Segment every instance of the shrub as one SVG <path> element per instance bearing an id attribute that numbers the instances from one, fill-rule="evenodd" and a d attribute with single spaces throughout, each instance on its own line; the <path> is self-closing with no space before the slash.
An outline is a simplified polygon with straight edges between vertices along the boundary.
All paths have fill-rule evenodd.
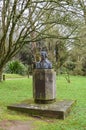
<path id="1" fill-rule="evenodd" d="M 86 57 L 84 57 L 82 61 L 82 66 L 83 76 L 86 76 Z"/>
<path id="2" fill-rule="evenodd" d="M 77 61 L 76 63 L 76 67 L 74 68 L 73 73 L 75 75 L 83 75 L 82 66 L 82 65 L 81 61 Z"/>
<path id="3" fill-rule="evenodd" d="M 65 66 L 69 71 L 73 71 L 75 67 L 75 63 L 71 61 L 67 61 L 65 64 Z"/>
<path id="4" fill-rule="evenodd" d="M 14 61 L 14 60 L 10 62 L 6 65 L 5 70 L 6 73 L 11 73 L 18 74 L 25 75 L 27 70 L 24 64 L 23 64 L 19 61 L 18 60 Z"/>
<path id="5" fill-rule="evenodd" d="M 83 75 L 82 69 L 78 67 L 76 67 L 73 72 L 73 75 Z"/>

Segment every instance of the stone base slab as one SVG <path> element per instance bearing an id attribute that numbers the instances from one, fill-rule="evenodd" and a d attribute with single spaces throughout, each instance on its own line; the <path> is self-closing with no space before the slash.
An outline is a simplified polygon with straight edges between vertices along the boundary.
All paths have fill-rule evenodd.
<path id="1" fill-rule="evenodd" d="M 65 117 L 67 117 L 71 110 L 72 105 L 76 102 L 75 101 L 69 100 L 62 100 L 58 101 L 58 100 L 55 102 L 51 104 L 37 104 L 33 102 L 35 101 L 31 100 L 26 100 L 28 101 L 23 101 L 23 102 L 19 104 L 15 104 L 13 105 L 7 106 L 8 109 L 17 111 L 27 113 L 32 116 L 42 116 L 54 118 L 61 119 L 65 119 Z"/>

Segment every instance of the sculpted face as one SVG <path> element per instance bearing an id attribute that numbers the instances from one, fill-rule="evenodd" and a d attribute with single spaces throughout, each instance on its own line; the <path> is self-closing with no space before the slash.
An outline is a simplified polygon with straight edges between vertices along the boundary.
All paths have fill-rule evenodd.
<path id="1" fill-rule="evenodd" d="M 44 51 L 42 51 L 41 54 L 41 60 L 45 60 L 47 56 L 47 53 Z"/>
<path id="2" fill-rule="evenodd" d="M 45 55 L 41 55 L 41 60 L 45 60 L 46 58 L 46 56 Z"/>

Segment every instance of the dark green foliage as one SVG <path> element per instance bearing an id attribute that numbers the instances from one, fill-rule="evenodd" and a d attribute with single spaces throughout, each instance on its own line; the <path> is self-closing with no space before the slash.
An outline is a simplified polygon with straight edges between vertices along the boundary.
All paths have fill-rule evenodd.
<path id="1" fill-rule="evenodd" d="M 19 57 L 20 59 L 24 64 L 31 65 L 33 61 L 33 56 L 31 52 L 27 50 L 29 49 L 28 48 L 23 50 L 22 50 L 19 55 L 21 56 Z"/>
<path id="2" fill-rule="evenodd" d="M 83 76 L 86 76 L 86 58 L 85 56 L 82 62 L 82 66 Z"/>
<path id="3" fill-rule="evenodd" d="M 71 61 L 68 62 L 67 63 L 66 61 L 65 66 L 68 70 L 73 71 L 75 67 L 75 63 Z"/>
<path id="4" fill-rule="evenodd" d="M 26 70 L 27 70 L 25 66 L 19 61 L 16 60 L 15 62 L 14 60 L 10 62 L 6 65 L 5 72 L 7 73 L 11 73 L 14 74 L 12 73 L 17 74 L 25 75 L 26 74 Z"/>

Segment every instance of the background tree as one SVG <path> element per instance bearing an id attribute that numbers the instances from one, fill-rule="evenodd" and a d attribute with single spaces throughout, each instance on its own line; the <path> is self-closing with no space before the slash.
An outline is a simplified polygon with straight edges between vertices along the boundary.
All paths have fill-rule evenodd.
<path id="1" fill-rule="evenodd" d="M 66 57 L 69 61 L 70 58 L 70 60 L 72 67 L 75 66 L 75 71 L 77 71 L 77 74 L 82 74 L 82 70 L 84 70 L 86 69 L 82 67 L 82 64 L 85 64 L 86 60 L 85 58 L 86 52 L 85 53 L 86 46 L 86 42 L 85 44 L 86 38 L 85 40 L 86 35 L 85 37 L 86 23 L 86 4 L 85 0 L 71 0 L 69 1 L 66 0 L 58 2 L 56 0 L 56 4 L 54 3 L 55 4 L 54 6 L 56 7 L 54 11 L 56 10 L 56 11 L 55 15 L 52 16 L 55 21 L 56 21 L 55 18 L 58 18 L 56 19 L 60 22 L 59 26 L 58 23 L 55 27 L 54 25 L 55 29 L 57 28 L 59 33 L 53 34 L 55 33 L 50 34 L 50 37 L 54 36 L 54 40 L 57 36 L 60 42 L 60 39 L 64 41 L 62 44 L 62 47 L 64 43 L 64 50 L 66 49 L 68 53 L 67 53 Z M 57 52 L 56 59 L 58 59 L 58 49 L 60 53 L 61 54 L 61 50 L 60 48 L 61 44 L 58 48 L 57 46 Z M 74 63 L 72 62 L 72 58 L 74 58 L 75 59 L 76 59 Z M 69 56 L 71 52 L 71 54 L 72 57 L 71 59 Z M 62 53 L 66 54 L 65 52 Z M 58 3 L 58 7 L 57 5 Z M 60 58 L 61 56 L 60 54 Z M 64 57 L 63 59 L 65 59 Z M 80 69 L 80 73 L 79 71 Z M 77 69 L 79 70 L 76 70 Z"/>

